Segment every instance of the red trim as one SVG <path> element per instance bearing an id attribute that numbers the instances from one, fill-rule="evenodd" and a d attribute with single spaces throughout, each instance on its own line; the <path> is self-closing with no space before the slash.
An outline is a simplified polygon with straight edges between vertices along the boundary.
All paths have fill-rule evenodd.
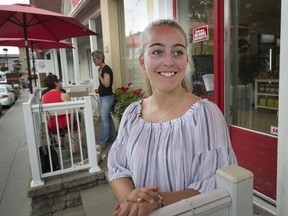
<path id="1" fill-rule="evenodd" d="M 223 0 L 214 0 L 214 101 L 218 106 L 223 113 L 224 111 L 224 58 L 224 4 Z"/>
<path id="2" fill-rule="evenodd" d="M 173 20 L 176 20 L 177 16 L 176 17 L 177 13 L 177 0 L 173 0 Z"/>
<path id="3" fill-rule="evenodd" d="M 254 189 L 260 193 L 265 195 L 273 200 L 276 200 L 276 191 L 277 169 L 277 138 L 254 132 L 256 131 L 248 131 L 237 127 L 231 126 L 230 128 L 230 132 L 233 149 L 234 149 L 239 165 L 253 172 L 254 176 Z"/>

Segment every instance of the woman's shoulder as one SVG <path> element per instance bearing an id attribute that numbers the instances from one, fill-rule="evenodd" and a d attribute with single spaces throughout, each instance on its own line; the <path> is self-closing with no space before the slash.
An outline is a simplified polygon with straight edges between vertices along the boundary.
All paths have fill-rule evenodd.
<path id="1" fill-rule="evenodd" d="M 142 100 L 138 101 L 133 102 L 127 106 L 127 107 L 124 112 L 125 114 L 125 112 L 129 112 L 131 115 L 131 113 L 135 113 L 136 114 L 141 113 L 141 108 Z"/>
<path id="2" fill-rule="evenodd" d="M 199 99 L 195 105 L 197 107 L 201 109 L 206 109 L 219 110 L 219 109 L 218 105 L 214 102 L 207 99 L 202 99 L 201 97 L 200 101 Z"/>
<path id="3" fill-rule="evenodd" d="M 105 72 L 112 72 L 112 70 L 110 66 L 106 64 L 105 64 L 103 68 L 101 69 Z"/>

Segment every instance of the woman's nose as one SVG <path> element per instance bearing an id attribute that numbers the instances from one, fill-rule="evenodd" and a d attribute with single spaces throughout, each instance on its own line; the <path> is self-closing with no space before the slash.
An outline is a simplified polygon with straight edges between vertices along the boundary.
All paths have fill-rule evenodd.
<path id="1" fill-rule="evenodd" d="M 163 58 L 163 64 L 167 66 L 169 66 L 174 65 L 174 61 L 173 57 L 171 53 L 167 53 L 169 54 L 165 54 L 164 58 L 163 56 L 164 60 Z"/>

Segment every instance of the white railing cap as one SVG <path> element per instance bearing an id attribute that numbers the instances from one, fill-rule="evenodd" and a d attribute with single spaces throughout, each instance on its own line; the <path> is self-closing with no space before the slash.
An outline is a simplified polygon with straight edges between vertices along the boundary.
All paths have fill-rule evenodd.
<path id="1" fill-rule="evenodd" d="M 216 173 L 218 176 L 228 180 L 229 181 L 235 184 L 245 180 L 253 177 L 253 173 L 250 171 L 244 168 L 237 165 L 231 165 L 217 170 Z"/>

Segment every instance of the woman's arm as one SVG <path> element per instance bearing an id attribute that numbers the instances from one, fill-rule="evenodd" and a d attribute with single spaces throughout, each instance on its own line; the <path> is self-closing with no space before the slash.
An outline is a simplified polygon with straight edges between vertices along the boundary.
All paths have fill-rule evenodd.
<path id="1" fill-rule="evenodd" d="M 104 73 L 103 78 L 102 77 L 100 72 L 98 75 L 100 81 L 105 87 L 109 87 L 110 85 L 110 75 L 108 73 Z"/>
<path id="2" fill-rule="evenodd" d="M 71 101 L 71 98 L 69 94 L 67 93 L 62 93 L 61 95 L 61 99 L 65 102 Z"/>
<path id="3" fill-rule="evenodd" d="M 188 189 L 186 190 L 179 191 L 173 192 L 163 192 L 159 193 L 163 200 L 163 206 L 165 206 L 179 201 L 185 199 L 189 198 L 196 195 L 200 194 L 201 193 L 193 189 Z"/>
<path id="4" fill-rule="evenodd" d="M 116 179 L 110 182 L 110 187 L 115 198 L 118 202 L 119 203 L 121 203 L 125 202 L 125 198 L 135 189 L 134 185 L 131 179 L 129 178 L 118 178 L 120 179 Z"/>
<path id="5" fill-rule="evenodd" d="M 160 188 L 156 186 L 152 186 L 143 188 L 135 188 L 133 183 L 131 179 L 129 178 L 120 178 L 114 180 L 110 182 L 110 187 L 115 198 L 118 202 L 119 204 L 127 202 L 132 202 L 139 203 L 144 201 L 151 204 L 156 204 L 154 203 L 162 204 L 162 201 L 157 192 Z"/>
<path id="6" fill-rule="evenodd" d="M 154 186 L 149 187 L 145 188 L 137 188 L 131 191 L 129 195 L 126 191 L 121 190 L 127 188 L 126 183 L 124 183 L 127 179 L 123 179 L 119 182 L 119 180 L 116 184 L 112 183 L 111 186 L 113 193 L 115 192 L 115 185 L 117 189 L 117 197 L 115 193 L 114 195 L 120 204 L 115 205 L 115 210 L 113 216 L 125 215 L 138 216 L 146 216 L 155 210 L 162 207 L 173 203 L 199 194 L 199 192 L 195 190 L 191 189 L 175 192 L 166 192 L 160 193 L 154 192 L 151 188 L 158 189 L 158 187 Z M 155 199 L 149 194 L 145 194 L 147 192 L 152 193 L 157 198 Z M 143 194 L 144 194 L 150 198 L 147 200 L 143 199 Z M 121 182 L 126 186 L 122 187 Z M 154 202 L 150 202 L 152 198 Z M 121 183 L 117 186 L 116 186 L 119 183 Z M 120 195 L 123 193 L 123 196 Z"/>

